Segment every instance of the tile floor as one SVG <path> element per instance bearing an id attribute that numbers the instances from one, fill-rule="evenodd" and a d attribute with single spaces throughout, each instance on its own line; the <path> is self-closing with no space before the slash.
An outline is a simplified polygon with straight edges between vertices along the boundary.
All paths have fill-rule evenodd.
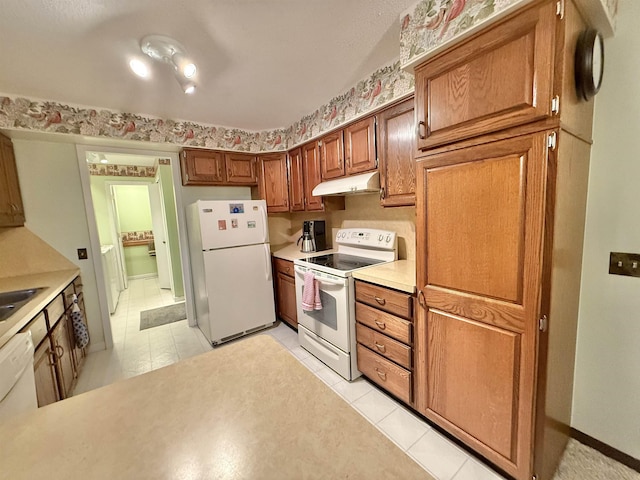
<path id="1" fill-rule="evenodd" d="M 503 478 L 463 450 L 362 377 L 352 382 L 347 382 L 336 373 L 299 346 L 296 332 L 281 322 L 273 328 L 257 333 L 271 335 L 294 355 L 304 365 L 438 480 L 499 480 Z M 121 294 L 117 309 L 111 320 L 114 339 L 114 349 L 89 354 L 73 394 L 78 394 L 126 378 L 150 371 L 211 349 L 206 339 L 198 329 L 188 327 L 187 320 L 139 331 L 140 311 L 174 303 L 171 292 L 159 289 L 157 278 L 131 280 L 128 289 Z"/>

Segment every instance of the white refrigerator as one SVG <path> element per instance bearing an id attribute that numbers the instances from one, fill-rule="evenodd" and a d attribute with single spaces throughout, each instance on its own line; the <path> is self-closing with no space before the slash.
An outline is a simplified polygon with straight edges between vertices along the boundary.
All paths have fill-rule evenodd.
<path id="1" fill-rule="evenodd" d="M 266 206 L 265 200 L 247 200 L 211 201 L 201 200 L 187 207 L 187 221 L 197 322 L 199 328 L 210 342 L 215 345 L 271 325 L 276 321 Z"/>

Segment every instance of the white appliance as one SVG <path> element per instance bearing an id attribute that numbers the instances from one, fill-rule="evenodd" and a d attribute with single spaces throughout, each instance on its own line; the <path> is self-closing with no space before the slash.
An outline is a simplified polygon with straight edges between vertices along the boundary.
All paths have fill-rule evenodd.
<path id="1" fill-rule="evenodd" d="M 17 334 L 9 340 L 5 346 L 0 349 L 0 422 L 16 414 L 26 411 L 37 409 L 37 401 L 34 370 L 34 348 L 30 331 Z"/>
<path id="2" fill-rule="evenodd" d="M 107 292 L 108 305 L 110 314 L 114 314 L 117 308 L 120 293 L 118 277 L 118 270 L 116 253 L 113 245 L 102 245 L 101 249 L 103 269 L 105 284 Z"/>
<path id="3" fill-rule="evenodd" d="M 355 326 L 355 291 L 352 273 L 356 270 L 397 259 L 397 237 L 395 232 L 363 228 L 338 230 L 334 243 L 337 247 L 336 253 L 308 257 L 294 261 L 298 325 L 298 336 L 300 345 L 346 379 L 351 381 L 361 375 L 357 368 Z M 302 307 L 302 298 L 304 290 L 304 276 L 307 271 L 312 271 L 319 287 L 322 310 L 304 311 Z"/>
<path id="4" fill-rule="evenodd" d="M 266 205 L 264 200 L 251 200 L 207 201 L 201 200 L 187 207 L 187 220 L 197 325 L 209 341 L 215 345 L 272 325 L 275 321 L 275 311 Z"/>

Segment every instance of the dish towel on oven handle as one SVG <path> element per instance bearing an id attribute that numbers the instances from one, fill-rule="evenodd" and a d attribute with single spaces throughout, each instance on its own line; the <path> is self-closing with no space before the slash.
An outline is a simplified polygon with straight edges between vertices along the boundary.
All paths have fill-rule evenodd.
<path id="1" fill-rule="evenodd" d="M 319 283 L 315 278 L 313 271 L 308 270 L 304 275 L 304 285 L 302 299 L 302 310 L 305 311 L 321 310 L 322 306 L 320 298 Z"/>
<path id="2" fill-rule="evenodd" d="M 73 304 L 71 313 L 71 317 L 76 344 L 77 348 L 83 348 L 87 346 L 89 342 L 89 336 L 87 328 L 85 324 L 84 324 L 82 312 L 78 305 L 78 299 L 76 294 L 73 294 L 72 298 Z"/>

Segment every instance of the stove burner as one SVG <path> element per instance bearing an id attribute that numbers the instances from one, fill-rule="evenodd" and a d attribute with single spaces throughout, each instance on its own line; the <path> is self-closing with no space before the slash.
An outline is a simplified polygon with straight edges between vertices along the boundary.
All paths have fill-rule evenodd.
<path id="1" fill-rule="evenodd" d="M 348 271 L 373 265 L 384 262 L 381 260 L 336 253 L 338 254 L 330 254 L 313 257 L 308 257 L 303 259 L 305 262 L 323 266 L 329 268 L 333 268 L 342 271 Z"/>

